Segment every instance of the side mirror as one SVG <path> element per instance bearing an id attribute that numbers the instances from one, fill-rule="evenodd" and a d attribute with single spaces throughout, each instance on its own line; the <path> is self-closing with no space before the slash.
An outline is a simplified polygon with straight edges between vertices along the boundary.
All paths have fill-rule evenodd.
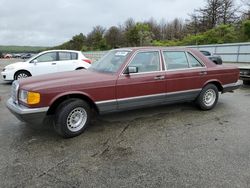
<path id="1" fill-rule="evenodd" d="M 124 74 L 128 74 L 128 75 L 132 73 L 138 73 L 138 67 L 134 66 L 128 66 L 125 71 Z"/>
<path id="2" fill-rule="evenodd" d="M 36 59 L 35 59 L 31 62 L 34 63 L 35 66 L 37 62 L 38 64 L 38 60 Z"/>

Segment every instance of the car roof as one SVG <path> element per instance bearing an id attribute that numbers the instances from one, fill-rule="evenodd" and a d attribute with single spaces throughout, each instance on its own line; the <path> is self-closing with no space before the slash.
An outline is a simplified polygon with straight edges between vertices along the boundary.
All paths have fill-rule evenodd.
<path id="1" fill-rule="evenodd" d="M 160 47 L 152 46 L 146 46 L 144 47 L 130 47 L 122 48 L 112 49 L 115 50 L 127 50 L 131 51 L 142 50 L 187 50 L 191 51 L 193 50 L 192 48 L 182 47 L 168 47 L 158 46 Z"/>
<path id="2" fill-rule="evenodd" d="M 54 50 L 50 50 L 42 51 L 42 53 L 49 52 L 72 52 L 79 53 L 82 51 L 70 50 L 63 50 L 58 49 Z"/>

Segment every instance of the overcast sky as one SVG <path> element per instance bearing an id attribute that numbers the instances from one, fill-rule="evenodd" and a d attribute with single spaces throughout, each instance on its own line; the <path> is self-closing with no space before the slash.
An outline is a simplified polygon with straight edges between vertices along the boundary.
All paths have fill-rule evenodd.
<path id="1" fill-rule="evenodd" d="M 159 21 L 163 18 L 168 21 L 170 21 L 177 17 L 185 20 L 188 16 L 196 8 L 202 7 L 204 4 L 204 0 L 0 0 L 0 45 L 27 45 L 48 46 L 52 46 L 60 44 L 70 39 L 73 35 L 81 33 L 88 34 L 94 26 L 99 25 L 106 27 L 121 24 L 130 17 L 135 19 L 135 21 L 144 21 L 149 19 L 152 17 Z"/>

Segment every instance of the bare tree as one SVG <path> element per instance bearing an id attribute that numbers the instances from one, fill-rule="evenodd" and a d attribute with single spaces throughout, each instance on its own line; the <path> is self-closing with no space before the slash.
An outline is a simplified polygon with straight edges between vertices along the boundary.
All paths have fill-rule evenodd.
<path id="1" fill-rule="evenodd" d="M 219 22 L 219 20 L 221 12 L 222 1 L 220 0 L 206 0 L 206 6 L 203 8 L 199 9 L 199 11 L 203 19 L 207 19 L 206 20 L 208 24 L 208 29 L 214 28 Z"/>
<path id="2" fill-rule="evenodd" d="M 222 4 L 221 5 L 221 14 L 220 19 L 221 19 L 220 23 L 224 24 L 228 24 L 236 22 L 238 18 L 236 15 L 237 9 L 234 4 L 234 0 L 221 0 Z"/>
<path id="3" fill-rule="evenodd" d="M 242 18 L 243 20 L 248 19 L 250 19 L 250 1 L 248 0 L 241 0 L 242 4 L 243 4 L 243 8 L 244 10 L 242 12 Z"/>
<path id="4" fill-rule="evenodd" d="M 162 36 L 161 38 L 161 28 L 160 26 L 154 18 L 150 18 L 150 19 L 149 21 L 145 21 L 144 24 L 148 25 L 150 30 L 152 33 L 152 38 L 155 40 L 161 40 Z"/>

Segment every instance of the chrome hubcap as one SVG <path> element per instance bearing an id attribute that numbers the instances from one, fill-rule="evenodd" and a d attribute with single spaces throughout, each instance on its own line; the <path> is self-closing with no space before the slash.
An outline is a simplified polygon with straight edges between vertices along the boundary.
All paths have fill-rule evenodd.
<path id="1" fill-rule="evenodd" d="M 17 79 L 17 80 L 21 79 L 29 77 L 28 76 L 28 75 L 24 73 L 20 73 L 22 74 L 18 74 Z"/>
<path id="2" fill-rule="evenodd" d="M 82 129 L 86 123 L 87 119 L 87 113 L 84 108 L 80 107 L 73 109 L 70 113 L 67 118 L 67 127 L 70 131 L 75 132 L 76 132 Z"/>
<path id="3" fill-rule="evenodd" d="M 214 103 L 216 99 L 216 94 L 214 90 L 212 89 L 208 89 L 205 93 L 203 99 L 204 104 L 207 106 L 212 106 Z"/>

